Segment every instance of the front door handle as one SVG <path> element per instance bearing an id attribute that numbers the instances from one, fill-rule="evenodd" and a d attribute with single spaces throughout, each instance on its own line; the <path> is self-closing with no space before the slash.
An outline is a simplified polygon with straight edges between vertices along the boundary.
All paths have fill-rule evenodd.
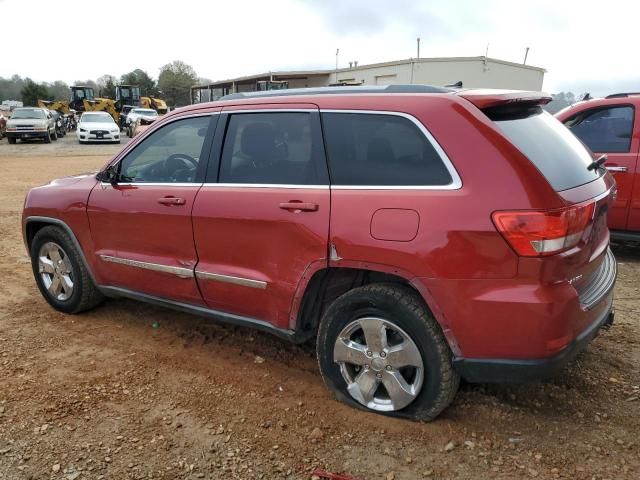
<path id="1" fill-rule="evenodd" d="M 166 197 L 162 197 L 158 199 L 158 203 L 165 205 L 184 205 L 186 202 L 184 198 L 168 196 Z"/>
<path id="2" fill-rule="evenodd" d="M 628 171 L 628 167 L 626 166 L 605 166 L 606 169 L 611 172 L 626 172 Z"/>
<path id="3" fill-rule="evenodd" d="M 292 211 L 294 212 L 299 211 L 318 211 L 318 205 L 314 203 L 308 202 L 295 201 L 286 202 L 280 203 L 279 207 L 282 209 Z"/>

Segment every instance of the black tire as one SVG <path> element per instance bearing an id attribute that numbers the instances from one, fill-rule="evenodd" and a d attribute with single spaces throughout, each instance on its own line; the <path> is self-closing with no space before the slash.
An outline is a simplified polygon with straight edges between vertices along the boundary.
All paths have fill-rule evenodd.
<path id="1" fill-rule="evenodd" d="M 16 138 L 8 137 L 8 143 L 11 144 L 16 144 L 17 139 Z"/>
<path id="2" fill-rule="evenodd" d="M 48 129 L 44 137 L 43 138 L 45 144 L 47 144 L 51 143 L 51 134 L 49 130 Z"/>
<path id="3" fill-rule="evenodd" d="M 57 130 L 54 129 L 53 133 L 52 138 L 53 141 L 57 141 L 58 139 L 58 135 Z"/>
<path id="4" fill-rule="evenodd" d="M 454 400 L 461 379 L 452 366 L 452 355 L 440 327 L 419 295 L 408 287 L 395 284 L 372 284 L 351 290 L 336 299 L 324 314 L 319 327 L 317 338 L 317 353 L 320 370 L 326 385 L 338 400 L 366 411 L 416 420 L 429 421 L 434 419 Z M 424 367 L 424 379 L 420 390 L 414 400 L 405 407 L 399 410 L 386 412 L 370 409 L 355 400 L 347 391 L 347 383 L 341 373 L 339 365 L 333 360 L 334 345 L 343 328 L 356 319 L 373 316 L 390 321 L 409 335 L 417 347 L 420 353 Z"/>
<path id="5" fill-rule="evenodd" d="M 54 226 L 47 226 L 38 231 L 31 242 L 30 251 L 33 273 L 39 290 L 48 303 L 56 309 L 65 313 L 75 314 L 95 307 L 103 301 L 104 297 L 95 286 L 78 250 L 68 233 L 60 227 Z M 52 242 L 60 246 L 71 265 L 71 277 L 73 281 L 73 290 L 69 298 L 65 300 L 59 300 L 50 294 L 44 284 L 39 271 L 39 263 L 38 258 L 41 247 L 48 242 Z"/>

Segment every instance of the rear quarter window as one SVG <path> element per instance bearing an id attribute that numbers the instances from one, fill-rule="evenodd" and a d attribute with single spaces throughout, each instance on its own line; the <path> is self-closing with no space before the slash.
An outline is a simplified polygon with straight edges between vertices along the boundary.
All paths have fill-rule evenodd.
<path id="1" fill-rule="evenodd" d="M 485 113 L 491 118 L 506 137 L 534 164 L 556 191 L 567 190 L 590 182 L 598 178 L 602 173 L 596 169 L 591 171 L 586 168 L 594 161 L 593 155 L 574 134 L 550 114 L 544 111 L 539 106 L 526 109 L 519 109 L 512 111 L 502 109 L 486 110 Z"/>
<path id="2" fill-rule="evenodd" d="M 421 130 L 409 119 L 398 115 L 366 113 L 322 113 L 322 120 L 332 184 L 344 186 L 445 186 L 452 185 L 453 181 L 451 174 L 445 165 L 442 156 Z"/>

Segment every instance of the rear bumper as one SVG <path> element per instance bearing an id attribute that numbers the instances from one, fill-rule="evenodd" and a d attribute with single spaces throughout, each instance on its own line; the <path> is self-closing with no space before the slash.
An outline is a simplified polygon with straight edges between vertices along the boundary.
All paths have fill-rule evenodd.
<path id="1" fill-rule="evenodd" d="M 553 377 L 578 355 L 598 334 L 601 328 L 607 328 L 613 323 L 614 313 L 612 305 L 614 296 L 610 295 L 607 301 L 607 306 L 602 314 L 584 331 L 559 353 L 549 358 L 532 360 L 482 359 L 468 359 L 462 358 L 454 359 L 453 363 L 456 370 L 465 380 L 475 383 L 518 383 L 539 380 Z"/>

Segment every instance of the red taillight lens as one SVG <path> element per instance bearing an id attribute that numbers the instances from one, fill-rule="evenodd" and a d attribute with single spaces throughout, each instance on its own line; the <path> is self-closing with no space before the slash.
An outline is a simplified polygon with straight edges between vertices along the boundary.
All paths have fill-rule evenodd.
<path id="1" fill-rule="evenodd" d="M 504 211 L 494 212 L 492 216 L 495 226 L 516 252 L 522 256 L 533 257 L 551 255 L 570 249 L 580 241 L 585 229 L 593 218 L 595 203 L 581 204 L 558 210 L 544 211 Z"/>

